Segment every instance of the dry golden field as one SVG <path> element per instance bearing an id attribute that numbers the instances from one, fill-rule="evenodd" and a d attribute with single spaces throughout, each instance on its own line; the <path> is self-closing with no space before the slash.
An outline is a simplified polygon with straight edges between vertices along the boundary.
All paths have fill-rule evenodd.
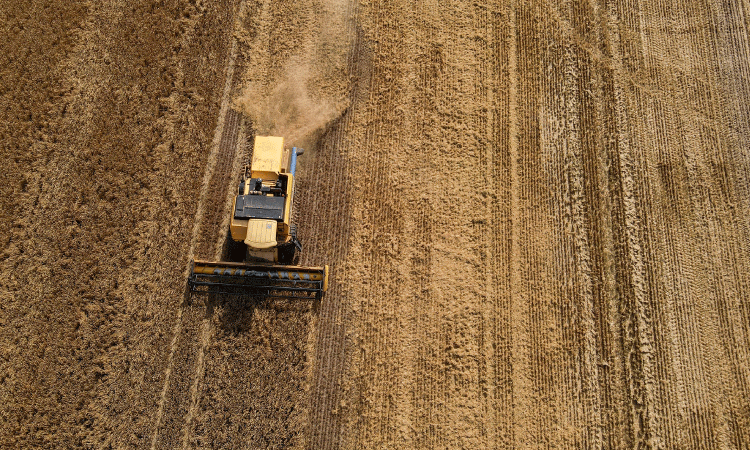
<path id="1" fill-rule="evenodd" d="M 0 9 L 0 448 L 99 449 L 469 449 L 564 448 L 747 449 L 750 445 L 750 8 L 749 0 L 533 0 L 527 1 L 207 0 L 5 0 Z M 331 264 L 332 285 L 320 304 L 224 297 L 192 298 L 186 292 L 190 259 L 227 257 L 227 226 L 234 190 L 256 134 L 277 134 L 308 151 L 300 160 L 295 209 L 304 249 L 302 264 Z"/>

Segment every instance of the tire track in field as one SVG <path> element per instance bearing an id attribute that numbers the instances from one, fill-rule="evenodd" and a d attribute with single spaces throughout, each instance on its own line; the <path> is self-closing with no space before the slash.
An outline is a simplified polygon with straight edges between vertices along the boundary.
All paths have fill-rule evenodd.
<path id="1" fill-rule="evenodd" d="M 350 157 L 350 152 L 359 144 L 351 136 L 351 130 L 356 127 L 354 110 L 358 102 L 368 90 L 369 56 L 359 24 L 360 8 L 358 0 L 345 3 L 347 21 L 343 34 L 352 42 L 346 65 L 346 73 L 357 80 L 352 87 L 348 97 L 350 109 L 326 131 L 315 152 L 304 156 L 312 160 L 305 163 L 298 179 L 299 206 L 296 210 L 299 216 L 300 234 L 305 250 L 302 255 L 302 264 L 329 264 L 331 269 L 329 289 L 318 307 L 318 313 L 313 316 L 312 328 L 314 332 L 309 348 L 309 407 L 306 432 L 306 448 L 324 449 L 339 449 L 346 438 L 347 393 L 352 388 L 346 381 L 351 338 L 344 327 L 351 314 L 350 291 L 346 280 L 351 279 L 351 268 L 345 264 L 351 241 L 350 231 L 352 224 L 351 209 L 352 173 L 357 170 Z"/>
<path id="2" fill-rule="evenodd" d="M 477 41 L 476 55 L 478 66 L 475 93 L 477 103 L 486 107 L 479 110 L 476 120 L 477 131 L 487 138 L 479 142 L 477 171 L 481 174 L 481 185 L 484 189 L 482 203 L 483 212 L 482 217 L 474 219 L 475 232 L 480 243 L 478 280 L 482 280 L 479 309 L 481 316 L 478 333 L 478 363 L 477 388 L 480 401 L 481 419 L 479 430 L 480 445 L 488 449 L 497 442 L 497 420 L 498 411 L 495 391 L 497 387 L 494 382 L 497 361 L 494 357 L 493 349 L 498 345 L 496 305 L 498 300 L 498 286 L 494 279 L 497 268 L 495 255 L 496 239 L 499 237 L 497 219 L 494 215 L 494 205 L 498 188 L 494 172 L 495 162 L 495 134 L 497 103 L 497 66 L 493 56 L 492 46 L 497 45 L 494 19 L 497 6 L 491 3 L 482 5 L 474 3 L 473 8 L 473 27 L 483 39 Z"/>
<path id="3" fill-rule="evenodd" d="M 409 393 L 409 407 L 406 412 L 412 431 L 407 437 L 416 448 L 445 447 L 445 435 L 437 425 L 445 421 L 445 406 L 442 401 L 445 389 L 444 371 L 436 357 L 439 351 L 440 339 L 437 325 L 440 321 L 439 289 L 433 286 L 432 280 L 436 258 L 435 241 L 440 232 L 438 215 L 435 210 L 436 200 L 422 192 L 420 198 L 409 199 L 409 208 L 413 217 L 410 235 L 414 237 L 411 260 L 412 298 L 404 302 L 413 309 L 413 326 L 409 331 L 413 342 L 409 344 L 408 356 L 413 361 L 407 361 L 411 374 L 408 381 L 412 386 Z M 416 84 L 409 93 L 415 110 L 411 122 L 415 129 L 409 140 L 437 141 L 437 133 L 431 125 L 435 120 L 439 99 L 443 92 L 440 78 L 444 70 L 443 39 L 439 25 L 439 4 L 432 0 L 414 8 L 413 23 L 421 24 L 417 29 L 423 33 L 410 32 L 409 42 L 416 52 L 411 70 L 416 78 Z M 431 153 L 421 153 L 426 161 L 415 168 L 419 177 L 429 176 L 433 166 L 430 162 Z"/>
<path id="4" fill-rule="evenodd" d="M 230 98 L 235 78 L 235 67 L 237 63 L 237 41 L 232 37 L 219 116 L 210 152 L 208 157 L 192 232 L 189 256 L 191 260 L 196 257 L 211 257 L 206 253 L 217 244 L 210 237 L 219 235 L 218 240 L 224 239 L 217 232 L 217 221 L 220 225 L 223 215 L 217 217 L 217 205 L 225 205 L 219 200 L 225 196 L 228 179 L 232 176 L 231 167 L 241 120 L 241 115 L 229 107 Z M 182 307 L 178 308 L 168 360 L 151 442 L 151 450 L 163 447 L 157 445 L 163 421 L 173 374 L 175 367 L 175 356 L 179 347 L 180 338 L 183 333 L 186 305 L 189 295 L 189 289 L 186 285 Z M 210 336 L 206 333 L 202 333 L 202 350 Z M 241 0 L 238 14 L 241 18 L 246 3 Z M 207 204 L 213 216 L 209 214 L 207 219 L 204 210 Z M 189 269 L 186 269 L 184 280 L 189 276 Z M 187 443 L 187 431 L 182 441 Z M 189 427 L 189 419 L 185 425 Z M 198 380 L 198 374 L 193 379 Z M 190 413 L 186 418 L 191 419 Z M 163 439 L 170 440 L 168 436 Z M 191 391 L 195 391 L 191 385 Z"/>
<path id="5" fill-rule="evenodd" d="M 643 179 L 643 174 L 638 172 L 641 162 L 634 155 L 631 118 L 628 111 L 632 108 L 626 87 L 615 83 L 614 90 L 616 120 L 619 130 L 616 142 L 617 151 L 615 162 L 619 176 L 617 195 L 618 208 L 616 230 L 618 236 L 617 275 L 621 298 L 621 355 L 622 373 L 626 395 L 625 401 L 632 402 L 625 410 L 628 417 L 627 438 L 631 446 L 647 445 L 651 447 L 661 445 L 660 418 L 656 411 L 656 392 L 655 353 L 652 320 L 653 313 L 647 295 L 648 281 L 644 265 L 643 222 L 638 200 L 644 194 L 639 191 L 638 181 Z M 621 56 L 619 47 L 613 46 L 616 61 L 615 72 L 620 78 L 624 75 L 622 66 L 617 66 Z M 642 35 L 642 16 L 635 29 Z M 633 16 L 643 14 L 638 5 Z"/>
<path id="6" fill-rule="evenodd" d="M 537 223 L 533 223 L 527 215 L 532 213 L 526 205 L 533 194 L 529 189 L 529 174 L 535 171 L 527 154 L 536 129 L 534 125 L 535 113 L 531 109 L 536 102 L 528 96 L 530 92 L 537 92 L 533 76 L 536 50 L 532 45 L 537 40 L 532 25 L 536 23 L 532 7 L 517 3 L 510 7 L 511 45 L 509 62 L 510 80 L 510 128 L 510 181 L 511 199 L 510 204 L 511 236 L 510 263 L 511 269 L 510 306 L 511 314 L 513 391 L 514 429 L 514 445 L 533 446 L 538 442 L 546 427 L 538 423 L 544 419 L 544 405 L 536 405 L 539 395 L 535 386 L 536 374 L 541 361 L 537 358 L 541 343 L 536 340 L 535 331 L 541 325 L 536 323 L 530 292 L 535 285 L 539 284 L 539 268 L 535 261 L 526 261 L 531 255 L 533 241 L 526 230 L 543 228 Z M 534 296 L 541 295 L 535 291 Z"/>
<path id="7" fill-rule="evenodd" d="M 223 231 L 228 229 L 231 220 L 230 211 L 235 192 L 232 188 L 233 182 L 240 170 L 245 158 L 245 152 L 241 150 L 240 144 L 245 143 L 244 121 L 241 114 L 230 108 L 227 113 L 227 123 L 222 134 L 220 153 L 220 168 L 212 179 L 213 189 L 210 190 L 213 203 L 209 209 L 215 219 L 207 228 L 204 241 L 206 245 L 205 252 L 213 260 L 221 260 L 224 252 L 225 238 Z M 204 317 L 200 334 L 198 355 L 192 383 L 190 387 L 190 401 L 183 429 L 183 449 L 188 449 L 193 427 L 193 420 L 199 408 L 200 387 L 205 371 L 206 350 L 214 333 L 213 326 L 213 307 L 208 307 L 209 311 Z M 213 249 L 210 249 L 210 236 L 217 236 Z M 219 201 L 222 195 L 226 196 L 223 202 Z"/>

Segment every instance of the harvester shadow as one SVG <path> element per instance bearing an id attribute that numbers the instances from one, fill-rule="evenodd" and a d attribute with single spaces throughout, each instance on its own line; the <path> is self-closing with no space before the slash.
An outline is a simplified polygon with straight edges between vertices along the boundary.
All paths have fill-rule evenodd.
<path id="1" fill-rule="evenodd" d="M 205 298 L 206 312 L 207 316 L 212 316 L 216 315 L 218 326 L 221 332 L 233 335 L 240 334 L 250 329 L 258 307 L 261 306 L 262 298 L 253 296 L 239 295 L 209 294 Z"/>
<path id="2" fill-rule="evenodd" d="M 312 321 L 311 315 L 312 303 L 289 299 L 264 298 L 251 295 L 231 295 L 212 293 L 194 297 L 192 308 L 202 308 L 197 314 L 205 314 L 204 319 L 212 322 L 210 342 L 206 344 L 203 378 L 210 381 L 200 393 L 206 420 L 212 425 L 208 429 L 208 439 L 218 437 L 226 442 L 245 442 L 252 448 L 270 448 L 269 442 L 293 442 L 301 404 L 306 401 L 305 387 L 307 382 L 305 367 L 310 358 L 308 344 Z"/>
<path id="3" fill-rule="evenodd" d="M 235 336 L 243 333 L 252 331 L 257 313 L 261 310 L 265 312 L 265 316 L 272 315 L 281 317 L 286 316 L 299 316 L 310 313 L 317 314 L 320 302 L 316 301 L 282 298 L 268 298 L 257 295 L 232 295 L 211 293 L 213 294 L 202 295 L 206 318 L 214 318 L 218 328 L 221 333 Z"/>

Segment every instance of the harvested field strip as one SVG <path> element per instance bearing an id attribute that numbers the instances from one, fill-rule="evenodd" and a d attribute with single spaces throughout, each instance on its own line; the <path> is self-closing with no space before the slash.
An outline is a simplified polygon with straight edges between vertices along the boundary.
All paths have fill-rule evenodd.
<path id="1" fill-rule="evenodd" d="M 205 349 L 211 336 L 211 315 L 200 311 L 204 305 L 192 306 L 185 283 L 183 295 L 183 303 L 177 313 L 165 378 L 151 444 L 151 448 L 177 447 L 177 442 L 181 442 L 183 448 L 188 448 L 192 422 L 198 402 L 199 383 L 204 372 Z M 191 252 L 194 258 L 221 259 L 224 242 L 223 231 L 229 206 L 226 201 L 229 184 L 233 184 L 243 152 L 238 150 L 238 137 L 245 135 L 240 133 L 242 116 L 229 106 L 236 78 L 237 42 L 232 38 L 229 54 L 220 111 L 199 197 L 198 207 L 192 231 Z M 244 3 L 240 4 L 238 17 L 244 14 Z"/>
<path id="2" fill-rule="evenodd" d="M 352 335 L 342 401 L 329 403 L 329 418 L 320 417 L 319 447 L 455 446 L 480 447 L 532 445 L 553 441 L 565 446 L 681 445 L 687 429 L 694 433 L 689 442 L 744 442 L 726 430 L 723 437 L 706 418 L 680 419 L 678 404 L 709 405 L 707 389 L 695 389 L 683 400 L 670 383 L 687 387 L 709 379 L 742 387 L 720 372 L 708 373 L 702 354 L 720 355 L 726 347 L 707 337 L 705 330 L 719 331 L 715 302 L 677 300 L 708 290 L 697 291 L 676 280 L 704 277 L 684 262 L 702 259 L 693 243 L 708 237 L 666 221 L 667 216 L 690 218 L 692 213 L 683 196 L 690 188 L 682 181 L 702 174 L 685 171 L 660 175 L 642 149 L 680 148 L 664 130 L 683 130 L 660 109 L 641 117 L 651 97 L 704 121 L 683 88 L 670 90 L 666 70 L 649 79 L 642 64 L 669 67 L 664 51 L 654 60 L 633 45 L 648 17 L 665 13 L 658 9 L 639 16 L 637 5 L 598 7 L 532 3 L 512 5 L 369 5 L 360 12 L 364 41 L 372 43 L 367 72 L 357 77 L 370 93 L 351 105 L 344 130 L 357 145 L 345 151 L 354 167 L 368 167 L 366 172 L 352 174 L 350 197 L 350 236 L 346 267 L 352 281 L 345 289 L 352 314 L 345 317 Z M 324 430 L 343 422 L 351 432 L 334 443 Z M 686 33 L 682 48 L 696 45 L 696 33 Z M 653 240 L 661 231 L 678 232 L 663 243 Z M 654 191 L 653 181 L 668 180 L 665 192 Z M 480 31 L 472 42 L 461 40 L 466 30 Z M 671 360 L 693 361 L 676 373 Z M 721 135 L 733 135 L 720 127 L 724 119 L 711 123 Z M 708 10 L 692 11 L 703 24 Z M 698 156 L 706 148 L 701 144 L 688 151 Z M 635 57 L 621 55 L 623 41 Z M 421 159 L 420 148 L 430 148 L 430 155 Z M 393 196 L 376 194 L 391 186 Z M 642 132 L 659 133 L 649 142 Z M 668 311 L 680 303 L 678 317 Z M 677 283 L 673 291 L 661 279 Z M 710 53 L 694 61 L 711 61 Z M 633 71 L 625 63 L 642 65 Z M 460 285 L 460 297 L 450 295 Z"/>
<path id="3" fill-rule="evenodd" d="M 309 419 L 308 407 L 311 353 L 315 319 L 313 305 L 280 300 L 235 299 L 209 298 L 208 305 L 210 326 L 214 334 L 207 347 L 203 348 L 204 370 L 195 372 L 204 380 L 194 392 L 195 411 L 192 417 L 189 445 L 201 445 L 206 442 L 228 447 L 239 442 L 254 448 L 295 447 L 305 445 Z M 335 2 L 323 5 L 322 10 L 310 2 L 250 2 L 237 35 L 248 63 L 237 86 L 240 94 L 235 99 L 235 106 L 253 115 L 258 104 L 278 107 L 274 102 L 292 102 L 291 108 L 311 107 L 318 96 L 330 102 L 331 96 L 327 91 L 335 78 L 317 72 L 328 69 L 315 58 L 341 58 L 341 44 L 326 42 L 330 18 L 338 20 L 342 13 Z M 329 197 L 321 197 L 317 191 L 309 191 L 306 180 L 320 151 L 313 146 L 301 159 L 298 166 L 296 200 L 293 215 L 300 226 L 300 235 L 305 247 L 302 263 L 312 265 L 324 263 L 332 264 L 336 274 L 336 260 L 325 260 L 326 254 L 345 247 L 346 241 L 334 240 L 335 245 L 323 245 L 316 237 L 327 233 L 314 233 L 314 226 L 330 231 L 330 222 L 306 221 L 304 205 L 309 202 L 330 209 L 328 199 L 337 197 L 335 190 Z M 288 129 L 293 123 L 305 129 L 314 129 L 325 124 L 322 118 L 299 112 L 311 122 L 283 122 L 286 110 L 272 110 L 281 115 L 275 118 L 280 129 L 272 130 L 285 136 L 289 145 L 301 145 L 299 130 Z M 270 133 L 259 129 L 267 125 L 261 117 L 251 116 L 253 120 L 248 135 Z M 337 275 L 333 275 L 328 297 L 335 299 Z M 297 16 L 308 27 L 288 22 L 289 15 Z M 330 183 L 329 175 L 313 182 L 315 187 L 322 188 L 321 182 Z M 314 111 L 330 116 L 330 112 L 323 107 Z M 336 216 L 336 210 L 328 209 L 329 217 Z M 292 131 L 291 135 L 284 135 L 283 128 Z M 306 49 L 307 53 L 298 54 L 300 48 Z M 224 190 L 234 192 L 231 184 Z"/>

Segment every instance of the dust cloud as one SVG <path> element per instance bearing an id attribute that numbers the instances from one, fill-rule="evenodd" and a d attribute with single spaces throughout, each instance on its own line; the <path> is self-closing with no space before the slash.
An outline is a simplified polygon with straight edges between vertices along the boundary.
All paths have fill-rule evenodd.
<path id="1" fill-rule="evenodd" d="M 310 69 L 305 63 L 296 61 L 287 65 L 286 73 L 280 81 L 269 87 L 256 83 L 248 86 L 240 97 L 235 100 L 235 104 L 241 112 L 251 118 L 256 133 L 262 135 L 285 136 L 286 142 L 300 147 L 311 148 L 319 136 L 329 124 L 339 117 L 345 108 L 343 98 L 327 98 L 312 94 L 309 84 L 311 82 Z"/>
<path id="2" fill-rule="evenodd" d="M 314 150 L 315 144 L 327 127 L 343 114 L 349 102 L 350 83 L 346 76 L 353 36 L 351 25 L 352 13 L 349 1 L 327 0 L 327 1 L 296 5 L 299 9 L 296 14 L 305 25 L 297 28 L 299 46 L 289 55 L 281 58 L 287 61 L 276 70 L 261 68 L 266 57 L 278 58 L 267 54 L 268 44 L 276 39 L 288 39 L 288 36 L 275 36 L 273 31 L 268 32 L 263 40 L 265 44 L 254 57 L 256 67 L 250 66 L 241 94 L 234 99 L 234 107 L 251 119 L 255 134 L 283 136 L 288 144 Z"/>

